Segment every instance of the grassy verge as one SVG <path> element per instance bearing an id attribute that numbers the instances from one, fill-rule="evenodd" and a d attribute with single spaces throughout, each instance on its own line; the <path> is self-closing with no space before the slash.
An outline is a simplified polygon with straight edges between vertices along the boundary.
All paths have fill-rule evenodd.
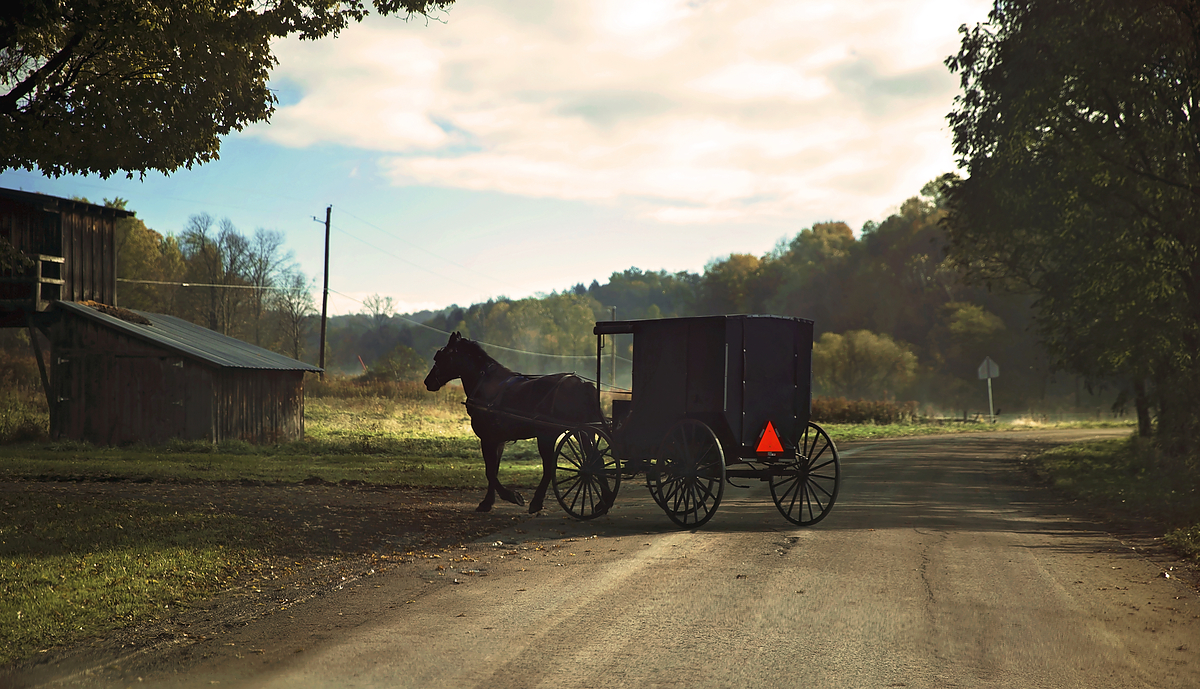
<path id="1" fill-rule="evenodd" d="M 1152 518 L 1166 529 L 1165 542 L 1182 556 L 1200 560 L 1200 461 L 1167 459 L 1146 440 L 1132 438 L 1088 442 L 1059 447 L 1034 456 L 1031 460 L 1036 471 L 1057 488 L 1088 503 L 1111 511 Z"/>
<path id="2" fill-rule="evenodd" d="M 251 481 L 295 483 L 316 477 L 329 482 L 356 481 L 384 485 L 424 487 L 481 488 L 487 487 L 478 443 L 461 402 L 461 391 L 452 390 L 423 398 L 368 396 L 329 397 L 306 400 L 306 439 L 272 446 L 257 446 L 237 440 L 218 444 L 177 441 L 158 446 L 97 447 L 79 443 L 22 442 L 0 446 L 0 476 L 17 479 L 120 479 L 140 481 Z M 535 486 L 542 472 L 534 441 L 520 441 L 507 447 L 501 469 L 506 485 Z"/>
<path id="3" fill-rule="evenodd" d="M 0 666 L 33 655 L 51 646 L 68 644 L 183 607 L 222 588 L 259 554 L 258 545 L 264 538 L 259 525 L 218 513 L 179 513 L 175 508 L 143 502 L 94 500 L 66 503 L 46 495 L 27 494 L 0 499 Z"/>
<path id="4" fill-rule="evenodd" d="M 1122 421 L 1094 421 L 1047 423 L 1035 422 L 1019 419 L 1015 421 L 995 424 L 976 422 L 867 424 L 820 424 L 830 435 L 835 442 L 945 434 L 976 432 L 997 432 L 1078 428 L 1094 428 L 1131 427 L 1131 423 Z"/>
<path id="5" fill-rule="evenodd" d="M 154 447 L 101 448 L 70 444 L 24 444 L 0 448 L 0 474 L 9 479 L 32 480 L 114 480 L 188 482 L 198 481 L 292 483 L 317 478 L 330 482 L 362 482 L 381 485 L 424 487 L 481 488 L 487 487 L 477 442 L 473 439 L 432 438 L 385 439 L 369 453 L 320 443 L 307 443 L 261 448 L 239 443 L 226 443 L 215 446 L 183 444 Z M 507 449 L 501 470 L 506 484 L 525 486 L 536 484 L 541 474 L 541 461 L 532 442 L 522 442 Z"/>

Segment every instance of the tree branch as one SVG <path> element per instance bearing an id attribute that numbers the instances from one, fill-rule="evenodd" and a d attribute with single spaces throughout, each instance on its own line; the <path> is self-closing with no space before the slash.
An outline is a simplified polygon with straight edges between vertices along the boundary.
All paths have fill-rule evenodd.
<path id="1" fill-rule="evenodd" d="M 87 31 L 79 31 L 69 39 L 65 46 L 40 68 L 31 74 L 7 94 L 0 96 L 0 113 L 7 114 L 17 113 L 19 100 L 29 94 L 51 74 L 61 68 L 73 55 L 76 49 L 86 36 Z"/>

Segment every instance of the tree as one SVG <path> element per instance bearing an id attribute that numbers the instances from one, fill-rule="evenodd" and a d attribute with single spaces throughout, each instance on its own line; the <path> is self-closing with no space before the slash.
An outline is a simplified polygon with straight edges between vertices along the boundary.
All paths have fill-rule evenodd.
<path id="1" fill-rule="evenodd" d="M 1132 378 L 1135 390 L 1152 380 L 1161 445 L 1177 456 L 1200 450 L 1200 211 L 1200 93 L 1200 8 L 1194 0 L 1099 0 L 1082 4 L 1068 0 L 1007 0 L 996 4 L 987 23 L 963 31 L 961 50 L 946 63 L 961 76 L 963 91 L 949 117 L 960 164 L 970 176 L 945 180 L 951 254 L 973 279 L 1010 290 L 1024 290 L 1034 295 L 1038 333 L 1058 367 L 1093 378 Z"/>
<path id="2" fill-rule="evenodd" d="M 178 283 L 184 279 L 185 269 L 181 248 L 175 237 L 163 235 L 149 228 L 138 217 L 130 216 L 117 221 L 115 228 L 115 244 L 118 282 L 117 291 L 117 304 L 127 308 L 171 314 L 175 312 L 180 289 L 179 285 L 155 283 Z M 125 200 L 117 198 L 112 201 L 105 200 L 105 205 L 124 208 Z"/>
<path id="3" fill-rule="evenodd" d="M 292 269 L 286 269 L 279 281 L 279 288 L 273 292 L 273 305 L 279 317 L 282 345 L 292 358 L 300 360 L 304 352 L 304 343 L 312 328 L 314 318 L 317 314 L 311 289 L 303 273 Z"/>
<path id="4" fill-rule="evenodd" d="M 220 220 L 219 229 L 214 230 L 215 220 L 205 212 L 191 216 L 180 238 L 190 282 L 197 283 L 203 290 L 202 303 L 198 309 L 200 318 L 208 328 L 233 337 L 240 323 L 241 309 L 247 296 L 242 288 L 249 287 L 247 276 L 249 270 L 250 244 L 228 218 Z"/>
<path id="5" fill-rule="evenodd" d="M 255 289 L 251 290 L 251 305 L 254 334 L 254 343 L 259 346 L 263 346 L 263 331 L 264 309 L 270 301 L 270 293 L 292 260 L 292 253 L 283 251 L 284 238 L 282 234 L 276 231 L 259 228 L 249 242 L 249 248 L 246 261 L 246 276 L 248 281 Z"/>
<path id="6" fill-rule="evenodd" d="M 917 368 L 917 359 L 906 344 L 894 341 L 890 336 L 857 329 L 843 334 L 824 333 L 814 345 L 813 354 L 814 383 L 822 394 L 843 396 L 858 399 L 883 399 L 894 396 L 910 384 Z"/>
<path id="7" fill-rule="evenodd" d="M 362 348 L 358 353 L 367 361 L 373 361 L 385 354 L 395 346 L 394 331 L 389 334 L 389 324 L 396 311 L 395 299 L 389 296 L 385 297 L 378 294 L 373 294 L 364 299 L 363 304 L 364 308 L 363 315 L 368 317 L 368 331 L 360 341 Z"/>
<path id="8" fill-rule="evenodd" d="M 755 288 L 763 262 L 755 255 L 734 253 L 724 259 L 711 261 L 706 267 L 704 278 L 701 284 L 700 312 L 712 314 L 751 313 L 761 310 L 757 302 Z"/>
<path id="9" fill-rule="evenodd" d="M 372 364 L 364 375 L 364 379 L 369 380 L 404 381 L 419 381 L 427 375 L 429 364 L 420 354 L 410 347 L 401 344 L 395 347 Z"/>
<path id="10" fill-rule="evenodd" d="M 22 271 L 33 265 L 33 261 L 16 249 L 7 238 L 0 236 L 0 271 L 15 269 Z"/>
<path id="11" fill-rule="evenodd" d="M 291 36 L 310 40 L 335 35 L 351 21 L 360 21 L 368 12 L 364 0 L 265 0 L 255 3 L 227 0 L 200 0 L 186 4 L 170 0 L 22 0 L 8 3 L 0 13 L 0 168 L 37 169 L 48 175 L 96 173 L 106 178 L 117 172 L 172 171 L 218 158 L 220 137 L 270 117 L 277 99 L 268 88 L 269 72 L 277 61 L 272 52 L 272 41 Z M 382 14 L 423 15 L 449 7 L 454 0 L 373 0 L 374 9 Z"/>

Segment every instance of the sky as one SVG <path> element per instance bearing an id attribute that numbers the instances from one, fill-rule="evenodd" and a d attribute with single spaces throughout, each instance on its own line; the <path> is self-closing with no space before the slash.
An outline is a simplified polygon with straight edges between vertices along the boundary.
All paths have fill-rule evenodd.
<path id="1" fill-rule="evenodd" d="M 736 253 L 764 254 L 818 221 L 841 220 L 858 229 L 868 220 L 882 221 L 931 179 L 956 168 L 946 119 L 959 85 L 943 61 L 958 50 L 960 25 L 984 22 L 991 3 L 974 0 L 461 0 L 432 20 L 372 16 L 329 40 L 276 42 L 271 86 L 280 102 L 270 120 L 224 138 L 218 161 L 165 175 L 47 177 L 25 170 L 0 171 L 0 187 L 101 202 L 120 196 L 149 228 L 175 235 L 198 212 L 229 219 L 247 236 L 259 228 L 278 231 L 320 297 L 326 207 L 331 207 L 329 314 L 358 313 L 367 295 L 392 296 L 400 313 L 560 291 L 628 269 L 702 272 L 708 262 Z"/>

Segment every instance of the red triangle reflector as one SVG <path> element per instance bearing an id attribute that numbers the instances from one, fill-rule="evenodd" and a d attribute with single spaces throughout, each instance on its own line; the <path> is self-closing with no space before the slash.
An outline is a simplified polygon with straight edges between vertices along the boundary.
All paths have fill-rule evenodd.
<path id="1" fill-rule="evenodd" d="M 756 449 L 756 453 L 762 453 L 783 452 L 783 448 L 776 431 L 771 421 L 768 422 Z"/>

